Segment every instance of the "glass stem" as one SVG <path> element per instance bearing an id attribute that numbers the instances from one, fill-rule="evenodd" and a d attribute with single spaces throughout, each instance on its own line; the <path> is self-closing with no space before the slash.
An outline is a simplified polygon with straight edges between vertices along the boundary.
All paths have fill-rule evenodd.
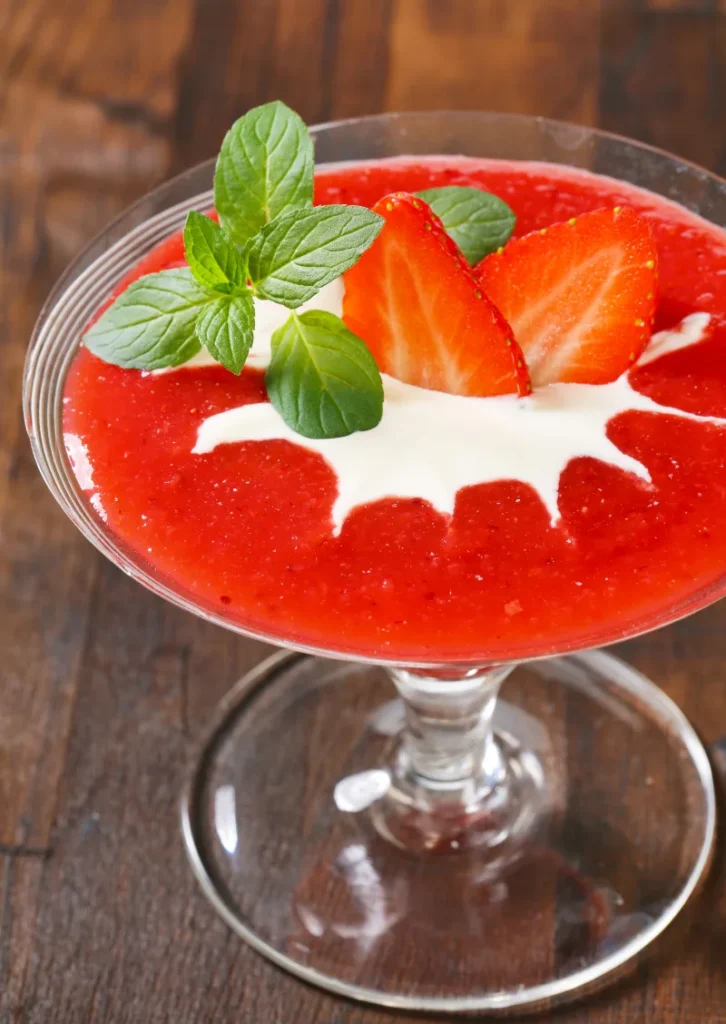
<path id="1" fill-rule="evenodd" d="M 489 842 L 489 825 L 493 800 L 505 797 L 507 769 L 492 730 L 492 716 L 501 684 L 515 666 L 505 665 L 471 670 L 452 676 L 397 669 L 391 674 L 405 709 L 405 724 L 391 767 L 391 784 L 380 829 L 397 844 L 414 850 L 461 849 L 468 847 L 477 831 L 476 843 Z"/>
<path id="2" fill-rule="evenodd" d="M 399 758 L 405 771 L 414 774 L 422 785 L 437 789 L 457 788 L 468 782 L 479 788 L 484 776 L 492 771 L 497 775 L 497 765 L 487 763 L 488 748 L 492 739 L 491 720 L 500 687 L 513 665 L 472 671 L 460 678 L 438 678 L 405 670 L 393 670 L 393 680 L 404 703 L 406 722 Z"/>

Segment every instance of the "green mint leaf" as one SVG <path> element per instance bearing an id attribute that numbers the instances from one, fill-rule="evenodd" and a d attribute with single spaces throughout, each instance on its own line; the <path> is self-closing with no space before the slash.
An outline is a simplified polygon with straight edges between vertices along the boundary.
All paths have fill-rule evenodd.
<path id="1" fill-rule="evenodd" d="M 190 211 L 185 224 L 184 233 L 185 256 L 192 272 L 199 283 L 206 288 L 225 293 L 246 288 L 246 276 L 244 262 L 239 252 L 231 240 L 216 222 L 196 211 Z"/>
<path id="2" fill-rule="evenodd" d="M 420 191 L 416 194 L 426 202 L 441 220 L 446 231 L 456 243 L 469 263 L 474 266 L 485 256 L 506 243 L 513 233 L 516 217 L 510 207 L 497 196 L 476 188 L 457 186 L 449 186 Z"/>
<path id="3" fill-rule="evenodd" d="M 145 276 L 134 282 L 123 292 L 88 331 L 83 340 L 87 348 L 104 361 L 123 367 L 150 370 L 180 365 L 200 351 L 200 343 L 195 331 L 195 324 L 200 310 L 212 297 L 199 285 L 188 268 L 162 271 Z"/>
<path id="4" fill-rule="evenodd" d="M 332 438 L 375 427 L 382 417 L 383 391 L 380 373 L 371 353 L 362 340 L 347 328 L 340 318 L 328 312 L 313 310 L 299 315 L 294 313 L 272 336 L 272 358 L 266 373 L 266 388 L 271 402 L 288 426 L 301 435 L 311 438 Z"/>
<path id="5" fill-rule="evenodd" d="M 196 325 L 196 332 L 200 342 L 206 347 L 212 357 L 233 373 L 240 374 L 253 343 L 255 315 L 252 294 L 248 291 L 242 294 L 215 298 L 204 307 L 200 313 Z"/>
<path id="6" fill-rule="evenodd" d="M 283 214 L 264 227 L 252 241 L 247 252 L 247 268 L 255 293 L 293 309 L 310 299 L 326 284 L 333 280 L 354 264 L 375 239 L 384 223 L 382 218 L 366 208 L 354 206 L 329 205 Z"/>
<path id="7" fill-rule="evenodd" d="M 214 178 L 214 202 L 224 228 L 237 244 L 242 245 L 266 224 L 285 210 L 312 207 L 313 187 L 313 144 L 303 120 L 282 102 L 277 101 L 252 109 L 235 123 L 225 137 L 217 160 Z"/>

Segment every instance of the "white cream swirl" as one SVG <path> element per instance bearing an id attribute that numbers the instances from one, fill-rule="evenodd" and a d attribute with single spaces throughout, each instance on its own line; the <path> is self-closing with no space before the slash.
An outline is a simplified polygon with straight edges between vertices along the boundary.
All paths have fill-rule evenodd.
<path id="1" fill-rule="evenodd" d="M 269 403 L 245 405 L 209 417 L 200 426 L 193 452 L 203 456 L 222 444 L 283 440 L 323 455 L 338 479 L 338 493 L 331 513 L 336 533 L 352 509 L 358 505 L 392 497 L 425 499 L 442 513 L 453 513 L 457 493 L 462 487 L 511 478 L 529 485 L 538 493 L 554 524 L 559 519 L 558 490 L 561 473 L 571 460 L 589 456 L 638 476 L 646 484 L 650 479 L 646 467 L 607 439 L 607 423 L 620 413 L 633 410 L 726 425 L 726 419 L 701 416 L 661 405 L 634 389 L 627 374 L 607 385 L 555 384 L 537 390 L 529 397 L 466 398 L 411 386 L 383 375 L 385 397 L 382 421 L 375 429 L 335 439 L 310 440 L 291 431 Z M 698 313 L 686 318 L 676 329 L 654 335 L 642 363 L 703 340 L 711 317 Z M 289 313 L 279 307 L 258 318 L 251 365 L 264 366 L 269 360 L 271 333 Z M 336 281 L 316 297 L 313 304 L 340 313 L 343 289 Z"/>

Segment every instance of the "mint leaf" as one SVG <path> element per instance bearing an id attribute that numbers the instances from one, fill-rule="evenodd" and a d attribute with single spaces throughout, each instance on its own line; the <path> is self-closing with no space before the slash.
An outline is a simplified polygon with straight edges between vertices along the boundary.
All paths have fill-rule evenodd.
<path id="1" fill-rule="evenodd" d="M 103 314 L 84 336 L 84 343 L 89 350 L 105 361 L 122 367 L 150 370 L 179 365 L 197 353 L 201 346 L 194 329 L 198 314 L 211 297 L 195 280 L 190 270 L 185 268 L 163 271 L 145 276 L 131 284 Z"/>
<path id="2" fill-rule="evenodd" d="M 233 242 L 216 222 L 196 211 L 190 211 L 185 224 L 184 233 L 185 256 L 195 278 L 203 287 L 224 293 L 246 288 L 246 277 L 243 260 Z"/>
<path id="3" fill-rule="evenodd" d="M 416 194 L 426 202 L 441 220 L 446 231 L 459 247 L 471 266 L 477 263 L 484 257 L 506 243 L 513 232 L 516 216 L 509 206 L 497 196 L 476 188 L 457 186 L 448 186 L 420 191 Z"/>
<path id="4" fill-rule="evenodd" d="M 237 244 L 242 245 L 267 223 L 285 210 L 311 208 L 313 193 L 313 144 L 303 120 L 283 103 L 277 101 L 252 109 L 235 123 L 225 137 L 217 160 L 214 178 L 214 202 L 224 228 Z"/>
<path id="5" fill-rule="evenodd" d="M 363 207 L 336 205 L 328 205 L 307 210 L 284 213 L 263 228 L 250 244 L 247 253 L 247 270 L 256 294 L 294 309 L 314 296 L 323 286 L 336 278 L 354 264 L 375 239 L 383 225 L 383 218 Z"/>
<path id="6" fill-rule="evenodd" d="M 267 393 L 273 406 L 294 431 L 308 438 L 332 438 L 375 427 L 382 417 L 383 389 L 380 373 L 371 353 L 361 339 L 350 331 L 338 317 L 325 311 L 313 310 L 299 315 L 294 313 L 272 335 L 272 360 L 266 372 Z"/>
<path id="7" fill-rule="evenodd" d="M 253 342 L 255 317 L 253 296 L 248 291 L 242 294 L 215 298 L 204 307 L 199 315 L 196 326 L 196 332 L 200 342 L 206 347 L 212 357 L 233 373 L 239 374 L 246 360 Z"/>

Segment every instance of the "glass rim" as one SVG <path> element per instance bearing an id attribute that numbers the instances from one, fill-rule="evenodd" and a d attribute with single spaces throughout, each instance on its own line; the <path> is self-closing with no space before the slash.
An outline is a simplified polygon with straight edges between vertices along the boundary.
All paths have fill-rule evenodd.
<path id="1" fill-rule="evenodd" d="M 695 161 L 679 156 L 666 149 L 602 128 L 544 116 L 489 110 L 443 108 L 439 110 L 394 111 L 323 121 L 308 126 L 309 131 L 314 134 L 364 123 L 395 121 L 399 119 L 424 120 L 433 116 L 467 120 L 508 120 L 522 124 L 535 123 L 558 129 L 570 129 L 646 151 L 688 168 L 696 174 L 720 183 L 726 188 L 726 179 Z M 87 241 L 60 274 L 41 306 L 36 322 L 40 320 L 57 295 L 62 291 L 67 277 L 71 276 L 76 267 L 103 237 L 151 198 L 180 183 L 185 179 L 216 163 L 216 157 L 209 157 L 183 170 L 159 183 L 125 207 Z M 31 336 L 31 347 L 35 332 L 35 326 Z"/>
<path id="2" fill-rule="evenodd" d="M 43 372 L 36 372 L 38 348 L 59 301 L 71 292 L 72 287 L 150 229 L 162 228 L 192 208 L 210 208 L 213 191 L 203 190 L 143 220 L 96 257 L 88 267 L 80 269 L 97 247 L 151 200 L 162 198 L 215 164 L 213 156 L 165 180 L 127 206 L 88 241 L 61 274 L 42 305 L 32 332 L 23 374 L 23 414 L 33 454 L 44 481 L 60 506 L 86 539 L 119 568 L 160 597 L 190 613 L 249 638 L 302 653 L 388 667 L 447 670 L 493 663 L 528 661 L 580 652 L 629 640 L 674 623 L 702 609 L 726 595 L 726 572 L 678 601 L 664 612 L 636 615 L 613 635 L 612 631 L 591 629 L 568 644 L 529 644 L 506 651 L 506 657 L 494 654 L 491 658 L 411 659 L 362 654 L 353 648 L 317 646 L 242 624 L 199 603 L 166 573 L 148 572 L 145 557 L 128 545 L 129 554 L 125 557 L 116 542 L 127 543 L 104 524 L 78 483 L 65 448 L 61 423 L 56 446 L 41 443 L 34 428 L 38 380 Z M 641 152 L 648 152 L 674 166 L 684 167 L 694 178 L 720 186 L 726 196 L 726 180 L 708 169 L 660 148 L 607 130 L 540 116 L 477 110 L 429 110 L 391 112 L 322 122 L 308 127 L 314 138 L 326 132 L 363 125 L 407 120 L 423 123 L 430 118 L 444 118 L 470 123 L 516 123 L 523 126 L 537 126 L 557 132 L 569 131 Z M 85 519 L 77 512 L 50 470 L 53 458 L 62 466 L 63 483 L 86 513 Z M 108 294 L 121 275 L 111 273 L 106 276 Z M 70 359 L 66 359 L 60 384 L 64 384 Z M 180 223 L 169 226 L 164 238 L 180 227 Z M 316 165 L 320 168 L 334 164 L 334 160 Z M 66 358 L 75 352 L 78 342 L 66 354 Z M 362 157 L 355 161 L 362 163 L 371 158 Z"/>
<path id="3" fill-rule="evenodd" d="M 610 130 L 566 120 L 562 120 L 541 115 L 533 115 L 516 112 L 504 112 L 493 110 L 479 110 L 475 108 L 461 109 L 442 108 L 438 109 L 393 111 L 325 121 L 308 126 L 310 132 L 314 133 L 354 125 L 361 122 L 394 121 L 400 118 L 423 120 L 432 116 L 440 116 L 452 119 L 491 119 L 516 121 L 522 124 L 539 124 L 559 129 L 565 128 L 581 132 L 653 153 L 668 160 L 685 166 L 699 174 L 721 183 L 726 187 L 726 179 L 695 161 L 689 160 L 661 147 Z M 211 158 L 196 165 L 200 167 L 213 162 L 217 158 Z M 182 172 L 174 179 L 181 177 L 188 172 Z"/>

